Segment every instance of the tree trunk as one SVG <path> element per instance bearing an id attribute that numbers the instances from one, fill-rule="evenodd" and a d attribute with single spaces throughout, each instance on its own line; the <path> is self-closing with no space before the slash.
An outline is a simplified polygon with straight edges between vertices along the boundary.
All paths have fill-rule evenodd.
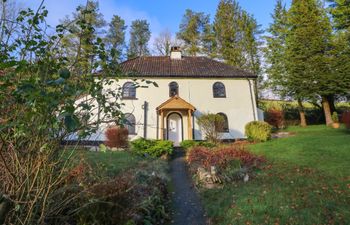
<path id="1" fill-rule="evenodd" d="M 300 126 L 302 127 L 306 127 L 307 125 L 305 114 L 304 108 L 301 100 L 299 98 L 298 101 L 298 107 L 300 118 Z"/>
<path id="2" fill-rule="evenodd" d="M 326 97 L 328 100 L 330 108 L 331 113 L 335 112 L 336 110 L 335 104 L 334 95 L 327 95 Z"/>
<path id="3" fill-rule="evenodd" d="M 322 96 L 322 104 L 323 108 L 326 121 L 327 126 L 331 125 L 333 122 L 331 115 L 331 110 L 329 102 L 327 96 Z"/>

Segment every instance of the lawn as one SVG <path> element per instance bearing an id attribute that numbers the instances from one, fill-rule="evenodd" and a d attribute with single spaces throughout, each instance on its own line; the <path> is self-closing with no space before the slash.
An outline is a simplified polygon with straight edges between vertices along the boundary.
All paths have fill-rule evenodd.
<path id="1" fill-rule="evenodd" d="M 293 137 L 278 139 L 263 143 L 250 146 L 250 151 L 266 156 L 268 162 L 264 168 L 258 172 L 257 177 L 247 183 L 238 183 L 226 186 L 222 189 L 201 190 L 201 195 L 208 214 L 214 224 L 350 224 L 350 134 L 343 129 L 336 130 L 322 126 L 311 126 L 305 129 L 293 127 L 288 130 L 297 133 Z"/>
<path id="2" fill-rule="evenodd" d="M 73 154 L 72 160 L 74 165 L 78 164 L 81 162 L 86 162 L 93 169 L 95 174 L 102 178 L 109 178 L 114 177 L 119 174 L 132 168 L 135 168 L 142 163 L 146 162 L 147 159 L 138 156 L 126 151 L 108 151 L 104 152 L 98 151 L 99 152 L 90 151 L 82 149 L 73 150 Z M 68 154 L 72 150 L 68 150 L 67 153 Z"/>

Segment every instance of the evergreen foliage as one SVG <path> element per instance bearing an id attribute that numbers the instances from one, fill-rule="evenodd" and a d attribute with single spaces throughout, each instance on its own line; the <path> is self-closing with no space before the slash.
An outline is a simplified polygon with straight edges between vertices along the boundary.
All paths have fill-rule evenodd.
<path id="1" fill-rule="evenodd" d="M 185 53 L 191 56 L 195 56 L 203 52 L 210 53 L 213 45 L 212 42 L 213 41 L 212 28 L 210 24 L 210 16 L 202 12 L 195 12 L 189 9 L 187 9 L 182 19 L 181 23 L 179 27 L 180 29 L 177 35 L 178 39 L 182 40 L 184 43 L 184 49 Z"/>
<path id="2" fill-rule="evenodd" d="M 120 17 L 118 15 L 114 15 L 110 23 L 109 24 L 109 28 L 107 32 L 107 34 L 105 38 L 106 46 L 110 52 L 111 55 L 114 62 L 120 62 L 122 56 L 123 50 L 125 47 L 125 33 L 127 26 L 125 25 L 125 21 Z"/>
<path id="3" fill-rule="evenodd" d="M 260 45 L 259 36 L 261 33 L 260 27 L 254 17 L 249 14 L 239 6 L 238 2 L 234 0 L 221 0 L 218 6 L 215 17 L 214 28 L 217 45 L 217 51 L 218 57 L 224 60 L 229 64 L 249 71 L 257 75 L 260 75 L 260 60 L 259 49 Z"/>
<path id="4" fill-rule="evenodd" d="M 128 52 L 128 58 L 133 58 L 139 56 L 143 56 L 148 55 L 150 54 L 148 46 L 148 43 L 150 39 L 151 35 L 150 27 L 149 23 L 145 20 L 136 20 L 132 22 L 130 33 L 130 38 Z"/>

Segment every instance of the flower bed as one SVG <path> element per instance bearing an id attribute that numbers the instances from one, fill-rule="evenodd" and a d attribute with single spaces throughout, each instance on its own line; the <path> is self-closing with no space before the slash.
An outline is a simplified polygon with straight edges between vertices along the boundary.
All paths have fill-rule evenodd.
<path id="1" fill-rule="evenodd" d="M 255 168 L 259 168 L 261 164 L 265 162 L 265 158 L 254 154 L 244 149 L 244 145 L 238 144 L 240 145 L 235 145 L 220 147 L 214 149 L 210 149 L 203 147 L 198 146 L 193 148 L 188 152 L 187 157 L 187 161 L 189 165 L 190 171 L 192 174 L 196 174 L 198 183 L 200 183 L 203 181 L 206 183 L 221 183 L 230 182 L 234 180 L 243 178 L 252 177 Z"/>

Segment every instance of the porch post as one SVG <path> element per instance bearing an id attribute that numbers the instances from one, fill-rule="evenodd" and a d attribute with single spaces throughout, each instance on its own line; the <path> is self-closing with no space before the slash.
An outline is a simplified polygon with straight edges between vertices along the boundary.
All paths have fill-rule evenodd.
<path id="1" fill-rule="evenodd" d="M 160 133 L 160 140 L 164 140 L 164 113 L 162 109 L 160 114 L 161 120 L 161 127 L 160 130 L 161 128 Z"/>
<path id="2" fill-rule="evenodd" d="M 191 115 L 191 111 L 189 108 L 188 113 L 188 117 L 187 115 L 188 119 L 188 139 L 191 140 L 193 139 L 192 134 L 192 124 L 191 120 L 192 122 L 191 117 L 192 117 Z"/>

